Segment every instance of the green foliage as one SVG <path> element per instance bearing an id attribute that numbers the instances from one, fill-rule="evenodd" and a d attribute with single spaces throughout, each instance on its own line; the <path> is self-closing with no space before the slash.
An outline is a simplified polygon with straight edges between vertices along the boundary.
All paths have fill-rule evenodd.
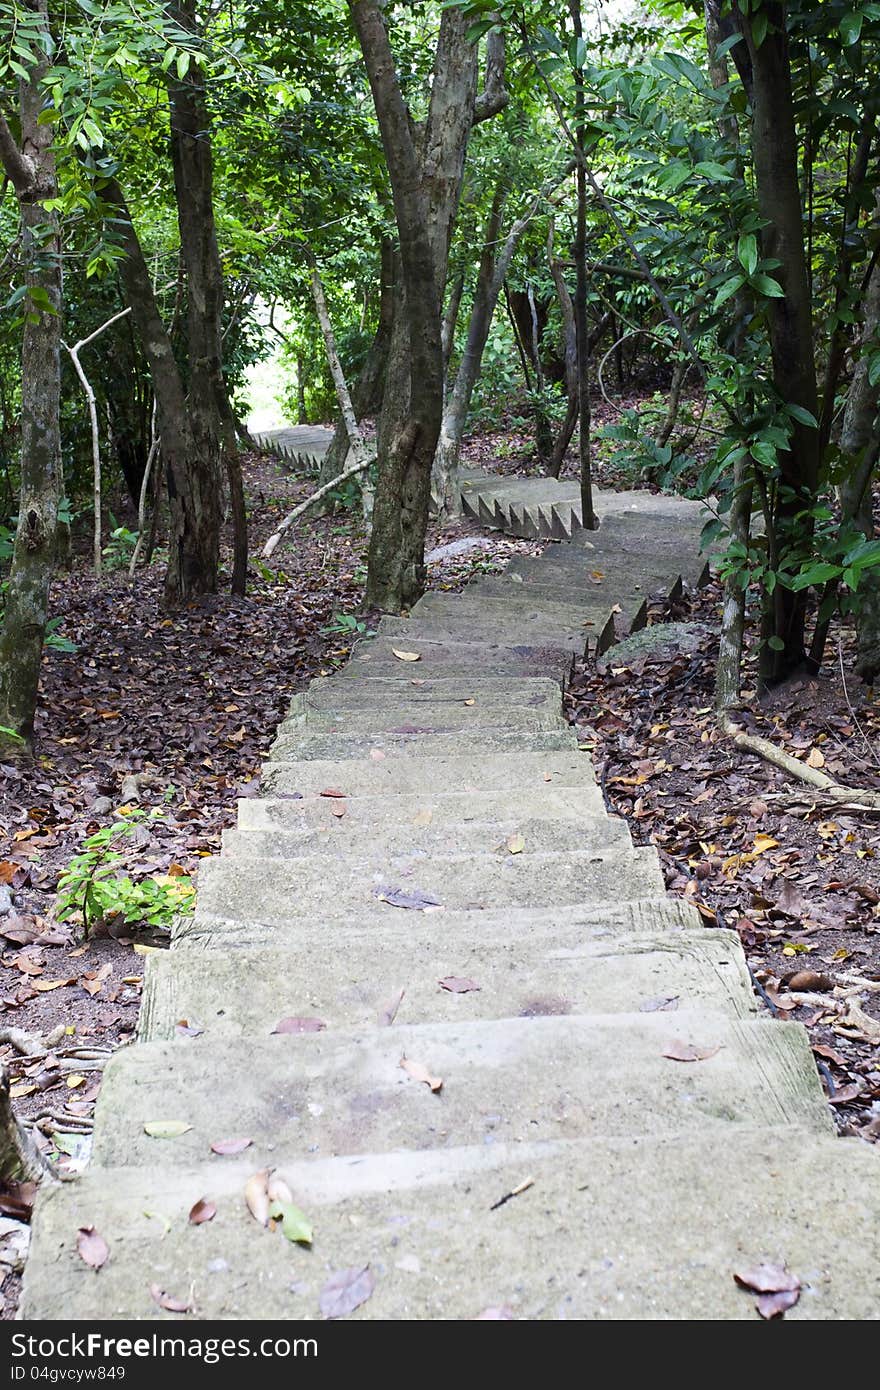
<path id="1" fill-rule="evenodd" d="M 102 557 L 105 567 L 110 570 L 128 568 L 138 540 L 138 532 L 130 530 L 123 525 L 115 525 L 108 540 L 102 549 Z"/>
<path id="2" fill-rule="evenodd" d="M 129 810 L 125 816 L 91 835 L 84 841 L 82 851 L 74 857 L 59 879 L 55 915 L 59 921 L 77 920 L 81 922 L 86 936 L 100 923 L 116 920 L 134 928 L 169 929 L 175 916 L 193 910 L 195 891 L 190 879 L 184 876 L 144 876 L 137 880 L 119 871 L 125 857 L 115 847 L 146 818 L 143 811 Z M 162 814 L 153 811 L 151 820 Z"/>
<path id="3" fill-rule="evenodd" d="M 365 634 L 367 630 L 367 624 L 352 614 L 334 613 L 330 624 L 320 630 L 326 635 L 354 637 Z"/>

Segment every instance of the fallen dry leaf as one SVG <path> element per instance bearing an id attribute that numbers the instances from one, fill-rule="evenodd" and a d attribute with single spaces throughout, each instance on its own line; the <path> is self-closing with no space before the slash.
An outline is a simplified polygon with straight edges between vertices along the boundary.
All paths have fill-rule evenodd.
<path id="1" fill-rule="evenodd" d="M 770 1263 L 761 1263 L 746 1269 L 733 1272 L 733 1278 L 738 1285 L 758 1295 L 755 1306 L 760 1316 L 767 1320 L 783 1316 L 786 1311 L 797 1303 L 801 1288 L 800 1280 L 783 1266 Z"/>
<path id="2" fill-rule="evenodd" d="M 321 1291 L 319 1302 L 320 1312 L 328 1319 L 343 1317 L 355 1310 L 370 1298 L 375 1288 L 375 1278 L 369 1265 L 341 1270 L 335 1273 L 328 1279 Z"/>
<path id="3" fill-rule="evenodd" d="M 443 990 L 454 993 L 464 993 L 478 991 L 482 988 L 471 979 L 460 977 L 450 976 L 439 979 L 438 983 Z"/>
<path id="4" fill-rule="evenodd" d="M 88 1226 L 79 1228 L 77 1239 L 77 1251 L 83 1262 L 96 1271 L 100 1270 L 106 1262 L 109 1256 L 109 1246 L 102 1236 L 98 1233 L 94 1226 Z"/>
<path id="5" fill-rule="evenodd" d="M 399 989 L 392 997 L 381 1012 L 378 1019 L 378 1025 L 381 1027 L 391 1026 L 395 1019 L 401 1003 L 405 995 L 404 989 Z"/>
<path id="6" fill-rule="evenodd" d="M 514 855 L 522 853 L 525 848 L 525 840 L 521 833 L 514 833 L 506 840 L 506 846 L 510 854 Z"/>
<path id="7" fill-rule="evenodd" d="M 213 1142 L 210 1147 L 213 1153 L 223 1156 L 234 1156 L 243 1152 L 254 1143 L 251 1138 L 243 1137 L 232 1137 Z"/>
<path id="8" fill-rule="evenodd" d="M 802 970 L 784 975 L 779 983 L 790 991 L 807 992 L 827 992 L 833 990 L 833 983 L 827 975 L 808 970 Z"/>
<path id="9" fill-rule="evenodd" d="M 433 816 L 433 812 L 429 809 L 423 809 L 416 813 L 412 823 L 416 826 L 421 827 L 427 826 L 431 823 Z"/>
<path id="10" fill-rule="evenodd" d="M 144 1131 L 149 1137 L 159 1139 L 172 1139 L 177 1138 L 190 1131 L 194 1127 L 187 1122 L 176 1120 L 158 1120 L 146 1122 L 143 1127 Z"/>
<path id="11" fill-rule="evenodd" d="M 410 663 L 419 661 L 421 658 L 421 654 L 392 648 L 393 655 L 401 661 Z"/>
<path id="12" fill-rule="evenodd" d="M 164 1310 L 175 1313 L 186 1313 L 190 1311 L 190 1303 L 178 1298 L 164 1290 L 157 1284 L 153 1283 L 149 1287 L 150 1294 L 154 1301 Z"/>
<path id="13" fill-rule="evenodd" d="M 639 1006 L 639 1012 L 672 1011 L 677 1010 L 680 996 L 660 996 L 644 1000 Z"/>
<path id="14" fill-rule="evenodd" d="M 806 765 L 814 769 L 822 769 L 825 765 L 825 757 L 818 748 L 812 748 L 806 760 Z"/>
<path id="15" fill-rule="evenodd" d="M 319 796 L 325 798 L 345 798 L 347 794 L 341 790 L 329 788 L 323 790 L 318 793 Z"/>
<path id="16" fill-rule="evenodd" d="M 442 1079 L 432 1075 L 422 1063 L 408 1058 L 404 1055 L 401 1059 L 399 1065 L 414 1079 L 428 1086 L 433 1093 L 439 1093 L 444 1084 Z"/>
<path id="17" fill-rule="evenodd" d="M 417 889 L 410 891 L 397 887 L 389 887 L 376 890 L 376 896 L 378 900 L 394 907 L 412 910 L 424 910 L 428 908 L 442 906 L 438 899 Z"/>
<path id="18" fill-rule="evenodd" d="M 216 1205 L 203 1198 L 197 1201 L 190 1210 L 188 1219 L 191 1224 L 198 1225 L 206 1223 L 210 1221 L 215 1217 L 217 1210 Z"/>
<path id="19" fill-rule="evenodd" d="M 270 1201 L 268 1193 L 268 1188 L 270 1175 L 269 1170 L 265 1169 L 257 1172 L 250 1177 L 245 1185 L 244 1194 L 246 1203 L 253 1218 L 263 1226 L 268 1226 L 270 1215 Z"/>
<path id="20" fill-rule="evenodd" d="M 315 1017 L 285 1017 L 278 1022 L 273 1030 L 273 1034 L 294 1034 L 317 1033 L 325 1030 L 327 1026 L 323 1020 Z"/>
<path id="21" fill-rule="evenodd" d="M 720 1045 L 703 1047 L 674 1038 L 663 1050 L 662 1056 L 681 1062 L 693 1062 L 705 1060 L 710 1058 L 720 1051 Z"/>

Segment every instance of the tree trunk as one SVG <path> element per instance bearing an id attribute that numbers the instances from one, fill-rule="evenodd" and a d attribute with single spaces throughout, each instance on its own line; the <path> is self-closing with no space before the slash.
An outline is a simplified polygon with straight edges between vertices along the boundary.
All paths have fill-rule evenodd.
<path id="1" fill-rule="evenodd" d="M 117 231 L 125 253 L 119 264 L 122 281 L 152 374 L 169 496 L 169 561 L 164 594 L 165 603 L 172 607 L 216 590 L 219 553 L 220 510 L 217 459 L 199 448 L 190 424 L 184 388 L 171 343 L 157 306 L 149 271 L 122 191 L 116 179 L 109 179 L 103 189 L 104 200 L 114 209 Z"/>
<path id="2" fill-rule="evenodd" d="M 457 505 L 457 473 L 461 444 L 473 392 L 498 297 L 517 244 L 507 243 L 496 261 L 496 247 L 500 236 L 502 215 L 509 189 L 507 170 L 498 179 L 486 225 L 466 341 L 452 390 L 447 396 L 432 472 L 432 486 L 440 517 L 451 515 Z"/>
<path id="3" fill-rule="evenodd" d="M 173 77 L 169 80 L 172 156 L 181 247 L 186 272 L 189 381 L 187 407 L 194 445 L 203 460 L 203 467 L 214 472 L 219 496 L 220 454 L 224 458 L 230 495 L 234 535 L 233 594 L 245 594 L 247 567 L 247 524 L 236 428 L 223 373 L 222 336 L 224 285 L 217 240 L 213 201 L 213 160 L 210 125 L 202 65 L 191 64 L 183 80 Z M 197 33 L 196 0 L 178 0 L 169 8 L 179 25 L 193 34 Z"/>
<path id="4" fill-rule="evenodd" d="M 42 201 L 58 197 L 51 123 L 39 121 L 46 102 L 42 80 L 50 64 L 47 56 L 20 83 L 20 148 L 4 116 L 0 113 L 0 158 L 18 201 L 28 293 L 22 343 L 21 425 L 21 475 L 18 524 L 5 602 L 3 631 L 0 640 L 0 746 L 5 756 L 32 746 L 49 593 L 55 562 L 58 507 L 61 489 L 60 399 L 62 312 L 60 237 L 56 214 L 45 209 Z M 48 40 L 48 0 L 34 0 L 34 8 L 43 19 Z"/>
<path id="5" fill-rule="evenodd" d="M 812 337 L 812 306 L 806 258 L 798 172 L 798 151 L 784 4 L 763 4 L 761 14 L 770 22 L 762 42 L 756 46 L 750 21 L 735 7 L 751 67 L 752 149 L 758 207 L 766 223 L 762 236 L 763 255 L 781 262 L 773 273 L 783 290 L 783 297 L 767 300 L 774 387 L 784 403 L 797 405 L 818 418 L 818 399 Z M 813 504 L 819 471 L 818 429 L 793 420 L 790 450 L 778 454 L 780 477 L 769 517 L 779 558 L 811 534 L 810 524 L 797 515 Z M 772 596 L 766 596 L 763 618 L 760 676 L 764 686 L 776 684 L 804 665 L 805 591 L 794 593 L 778 584 Z M 737 44 L 731 52 L 742 72 L 743 59 L 737 56 Z"/>
<path id="6" fill-rule="evenodd" d="M 397 253 L 391 238 L 383 236 L 381 244 L 381 278 L 378 323 L 370 348 L 352 388 L 351 397 L 354 413 L 358 423 L 367 415 L 378 413 L 381 408 L 392 337 L 395 307 L 395 284 L 398 278 Z M 349 448 L 349 435 L 341 415 L 336 424 L 333 439 L 319 469 L 319 483 L 322 485 L 340 474 L 345 466 Z"/>
<path id="7" fill-rule="evenodd" d="M 350 0 L 351 12 L 367 70 L 390 179 L 400 244 L 409 359 L 405 375 L 388 373 L 369 560 L 366 602 L 384 610 L 399 611 L 414 604 L 424 588 L 424 542 L 428 518 L 431 470 L 442 419 L 444 382 L 441 319 L 451 237 L 459 202 L 465 154 L 476 108 L 477 88 L 476 49 L 468 40 L 469 21 L 459 9 L 445 8 L 442 13 L 427 122 L 417 148 L 411 117 L 401 94 L 381 7 L 377 0 Z"/>
<path id="8" fill-rule="evenodd" d="M 876 343 L 880 325 L 880 266 L 875 262 L 866 290 L 863 306 L 862 352 L 856 362 L 844 412 L 840 440 L 841 455 L 850 460 L 850 469 L 840 488 L 841 509 L 844 522 L 850 521 L 870 540 L 874 534 L 872 481 L 880 453 L 880 380 L 871 385 L 869 371 L 871 360 L 870 350 Z M 856 671 L 866 683 L 873 684 L 880 670 L 880 567 L 863 571 L 858 589 L 859 607 L 857 616 L 858 648 Z M 880 195 L 877 196 L 875 227 L 880 223 Z"/>
<path id="9" fill-rule="evenodd" d="M 579 465 L 582 526 L 589 530 L 596 529 L 597 522 L 593 507 L 591 454 L 590 362 L 588 328 L 588 280 L 586 260 L 586 229 L 587 187 L 585 163 L 585 129 L 586 109 L 583 70 L 577 63 L 574 70 L 575 94 L 575 139 L 578 156 L 576 175 L 577 210 L 574 255 L 576 270 L 576 288 L 574 302 L 577 348 L 578 397 Z M 569 5 L 576 40 L 583 40 L 581 0 L 571 0 Z"/>

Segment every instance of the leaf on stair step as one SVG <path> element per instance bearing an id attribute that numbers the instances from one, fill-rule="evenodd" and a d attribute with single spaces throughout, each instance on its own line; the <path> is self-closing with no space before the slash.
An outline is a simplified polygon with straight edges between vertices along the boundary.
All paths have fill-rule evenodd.
<path id="1" fill-rule="evenodd" d="M 190 1302 L 180 1299 L 164 1290 L 158 1284 L 152 1283 L 149 1288 L 151 1296 L 160 1307 L 167 1311 L 175 1313 L 188 1313 L 191 1309 Z"/>
<path id="2" fill-rule="evenodd" d="M 268 1193 L 270 1174 L 268 1168 L 255 1173 L 247 1180 L 244 1190 L 245 1202 L 253 1218 L 263 1226 L 268 1226 L 270 1215 L 270 1199 Z"/>
<path id="3" fill-rule="evenodd" d="M 733 1272 L 733 1278 L 739 1286 L 759 1295 L 754 1305 L 762 1319 L 768 1320 L 780 1317 L 798 1302 L 801 1289 L 801 1281 L 783 1266 L 775 1264 L 762 1262 L 747 1269 Z"/>
<path id="4" fill-rule="evenodd" d="M 521 854 L 525 848 L 525 841 L 522 833 L 514 833 L 506 840 L 506 845 L 508 852 L 512 855 Z"/>
<path id="5" fill-rule="evenodd" d="M 282 1202 L 277 1200 L 271 1203 L 270 1214 L 272 1219 L 280 1222 L 282 1233 L 286 1239 L 292 1243 L 307 1245 L 311 1245 L 313 1240 L 313 1229 L 305 1213 L 292 1202 Z"/>
<path id="6" fill-rule="evenodd" d="M 392 648 L 393 655 L 401 661 L 410 663 L 421 660 L 421 654 Z"/>
<path id="7" fill-rule="evenodd" d="M 188 1219 L 191 1224 L 198 1225 L 206 1223 L 212 1220 L 216 1214 L 217 1210 L 216 1206 L 204 1198 L 196 1201 L 190 1210 Z"/>
<path id="8" fill-rule="evenodd" d="M 334 798 L 336 799 L 345 798 L 347 794 L 343 791 L 332 788 L 322 790 L 318 794 L 319 796 L 325 798 Z"/>
<path id="9" fill-rule="evenodd" d="M 415 1080 L 428 1086 L 433 1093 L 440 1093 L 444 1083 L 442 1078 L 433 1076 L 423 1064 L 404 1055 L 400 1061 L 399 1066 L 409 1074 Z"/>
<path id="10" fill-rule="evenodd" d="M 412 910 L 425 910 L 430 908 L 443 906 L 438 899 L 417 889 L 410 891 L 397 887 L 378 888 L 375 893 L 378 900 L 394 907 Z"/>
<path id="11" fill-rule="evenodd" d="M 93 1225 L 79 1228 L 77 1239 L 77 1251 L 83 1262 L 96 1271 L 100 1270 L 106 1262 L 109 1256 L 109 1246 L 102 1236 L 98 1233 Z"/>
<path id="12" fill-rule="evenodd" d="M 340 819 L 346 815 L 346 805 L 341 801 L 339 804 L 333 805 L 330 809 L 332 815 L 338 819 Z"/>
<path id="13" fill-rule="evenodd" d="M 639 1012 L 671 1011 L 676 1010 L 679 1004 L 679 996 L 661 996 L 644 1000 L 639 1006 Z"/>
<path id="14" fill-rule="evenodd" d="M 194 1127 L 187 1122 L 179 1120 L 157 1120 L 146 1122 L 143 1127 L 145 1133 L 150 1137 L 160 1139 L 172 1139 L 177 1138 L 190 1131 Z"/>
<path id="15" fill-rule="evenodd" d="M 426 808 L 418 811 L 414 818 L 412 823 L 416 826 L 421 827 L 427 827 L 431 822 L 433 817 L 433 813 L 431 809 Z"/>
<path id="16" fill-rule="evenodd" d="M 316 1017 L 285 1017 L 278 1022 L 273 1030 L 273 1034 L 296 1034 L 317 1033 L 325 1030 L 327 1026 L 324 1021 Z"/>
<path id="17" fill-rule="evenodd" d="M 319 1301 L 320 1310 L 325 1318 L 331 1319 L 343 1317 L 355 1310 L 370 1298 L 375 1288 L 375 1277 L 369 1265 L 341 1270 L 331 1275 L 321 1290 Z"/>
<path id="18" fill-rule="evenodd" d="M 378 1019 L 378 1026 L 383 1027 L 387 1027 L 392 1025 L 405 995 L 405 991 L 401 987 L 392 997 L 381 1012 Z"/>
<path id="19" fill-rule="evenodd" d="M 437 982 L 443 990 L 453 993 L 464 993 L 478 991 L 482 988 L 471 979 L 467 978 L 450 976 L 441 979 Z"/>
<path id="20" fill-rule="evenodd" d="M 694 1062 L 709 1059 L 720 1051 L 721 1045 L 703 1047 L 674 1038 L 663 1050 L 662 1056 L 681 1062 Z"/>
<path id="21" fill-rule="evenodd" d="M 232 1137 L 213 1142 L 211 1146 L 211 1152 L 221 1156 L 235 1156 L 245 1151 L 253 1142 L 252 1138 L 242 1137 Z"/>

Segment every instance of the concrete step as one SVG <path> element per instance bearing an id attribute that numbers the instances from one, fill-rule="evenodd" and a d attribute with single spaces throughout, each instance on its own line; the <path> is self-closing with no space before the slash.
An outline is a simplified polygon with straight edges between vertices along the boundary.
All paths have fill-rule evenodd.
<path id="1" fill-rule="evenodd" d="M 459 617 L 482 622 L 490 619 L 505 626 L 511 623 L 541 624 L 550 623 L 562 630 L 577 633 L 588 621 L 592 627 L 605 621 L 607 603 L 603 595 L 570 592 L 561 600 L 551 600 L 543 591 L 538 593 L 510 582 L 498 581 L 503 587 L 501 591 L 493 594 L 476 593 L 452 594 L 433 592 L 426 593 L 411 610 L 411 618 L 427 618 L 440 621 L 451 621 Z"/>
<path id="2" fill-rule="evenodd" d="M 330 788 L 340 790 L 349 795 L 452 793 L 465 792 L 507 792 L 515 805 L 523 791 L 594 786 L 595 778 L 589 755 L 576 751 L 545 752 L 525 751 L 495 752 L 482 756 L 456 754 L 376 759 L 332 759 L 264 764 L 262 782 L 265 790 L 276 795 L 318 793 Z"/>
<path id="3" fill-rule="evenodd" d="M 569 624 L 561 625 L 533 618 L 511 616 L 502 623 L 494 621 L 491 616 L 482 619 L 476 615 L 442 618 L 382 618 L 378 629 L 380 636 L 391 638 L 398 649 L 418 650 L 411 645 L 421 640 L 438 642 L 443 644 L 455 641 L 490 645 L 504 643 L 534 651 L 549 649 L 558 653 L 568 653 L 581 658 L 592 630 L 584 621 L 583 630 L 572 632 Z"/>
<path id="4" fill-rule="evenodd" d="M 486 943 L 563 937 L 569 943 L 612 942 L 617 936 L 662 934 L 673 942 L 681 933 L 705 929 L 698 911 L 680 899 L 654 896 L 643 899 L 555 906 L 460 910 L 418 914 L 399 909 L 392 913 L 382 905 L 342 918 L 322 915 L 318 933 L 312 917 L 290 912 L 266 922 L 255 911 L 246 917 L 231 915 L 220 909 L 210 912 L 203 902 L 195 916 L 176 918 L 172 933 L 173 955 L 179 959 L 184 952 L 205 953 L 212 958 L 223 952 L 279 947 L 298 953 L 310 951 L 316 938 L 331 952 L 344 956 L 349 940 L 363 934 L 380 943 L 399 938 L 404 941 L 427 939 L 427 932 L 437 930 L 452 944 Z"/>
<path id="5" fill-rule="evenodd" d="M 593 784 L 572 788 L 545 786 L 519 795 L 513 806 L 509 793 L 503 791 L 448 793 L 427 792 L 423 794 L 346 796 L 342 821 L 333 813 L 341 808 L 336 800 L 311 793 L 299 799 L 244 798 L 238 804 L 238 829 L 303 835 L 338 829 L 353 834 L 375 829 L 408 831 L 424 825 L 468 833 L 470 824 L 510 823 L 514 810 L 522 819 L 565 825 L 605 815 L 601 791 Z M 609 818 L 613 830 L 615 818 Z"/>
<path id="6" fill-rule="evenodd" d="M 405 910 L 380 901 L 380 894 L 395 891 L 424 894 L 450 910 L 571 904 L 644 898 L 661 893 L 664 887 L 656 851 L 619 844 L 583 853 L 494 855 L 459 854 L 446 856 L 386 855 L 379 850 L 356 860 L 343 856 L 306 855 L 294 860 L 220 857 L 203 860 L 198 871 L 198 911 L 235 918 L 282 922 L 297 915 L 320 920 L 372 911 L 385 915 Z"/>
<path id="7" fill-rule="evenodd" d="M 415 663 L 415 675 L 406 674 L 406 667 L 398 661 L 398 671 L 405 671 L 401 677 L 371 678 L 362 676 L 356 685 L 337 676 L 313 679 L 307 690 L 292 697 L 291 714 L 300 709 L 333 710 L 361 709 L 368 700 L 371 705 L 385 704 L 389 706 L 406 705 L 412 708 L 434 707 L 438 704 L 456 705 L 472 699 L 477 705 L 508 708 L 528 707 L 538 708 L 548 704 L 560 707 L 560 685 L 558 681 L 543 678 L 487 677 L 482 676 L 430 677 L 419 675 L 420 665 Z"/>
<path id="8" fill-rule="evenodd" d="M 413 1025 L 248 1038 L 247 1046 L 200 1037 L 145 1043 L 116 1052 L 107 1067 L 96 1107 L 93 1163 L 102 1166 L 185 1166 L 210 1159 L 212 1143 L 234 1136 L 250 1137 L 254 1170 L 274 1164 L 278 1153 L 317 1157 L 538 1140 L 648 1136 L 714 1130 L 722 1147 L 725 1133 L 739 1125 L 796 1124 L 815 1135 L 834 1132 L 804 1028 L 784 1022 L 732 1020 L 714 1010 L 658 1014 L 544 1017 Z M 685 1064 L 662 1055 L 673 1043 L 718 1050 L 704 1061 Z M 192 1128 L 172 1139 L 150 1138 L 144 1126 L 161 1121 L 183 1121 Z M 422 1065 L 444 1084 L 437 1094 L 399 1065 L 403 1056 Z M 222 1085 L 205 1087 L 206 1077 L 222 1078 Z"/>
<path id="9" fill-rule="evenodd" d="M 549 754 L 577 748 L 577 733 L 561 719 L 557 729 L 520 730 L 499 725 L 468 728 L 452 727 L 444 731 L 435 731 L 420 722 L 398 726 L 397 731 L 365 730 L 351 733 L 319 732 L 282 733 L 270 746 L 269 759 L 275 764 L 305 760 L 360 760 L 381 752 L 387 760 L 432 759 L 471 751 L 473 770 L 478 775 L 482 760 L 494 753 L 510 753 L 517 749 L 534 754 Z"/>
<path id="10" fill-rule="evenodd" d="M 703 1005 L 733 1016 L 749 1016 L 757 1010 L 742 950 L 735 933 L 698 929 L 671 935 L 661 930 L 647 936 L 624 933 L 581 938 L 580 929 L 559 925 L 536 937 L 450 933 L 442 914 L 427 914 L 406 937 L 397 930 L 347 928 L 336 952 L 322 933 L 298 944 L 294 954 L 288 946 L 249 948 L 213 956 L 208 970 L 203 952 L 175 949 L 148 956 L 138 1029 L 141 1040 L 173 1040 L 179 1020 L 196 1023 L 210 1039 L 268 1037 L 283 1017 L 317 1017 L 328 1028 L 376 1029 L 391 1000 L 404 990 L 395 1018 L 396 1023 L 450 1023 L 488 1017 L 630 1013 L 656 1010 L 666 1001 L 670 1029 L 675 1027 L 676 1013 Z M 459 993 L 439 986 L 440 979 L 469 980 L 479 988 Z"/>
<path id="11" fill-rule="evenodd" d="M 485 726 L 500 726 L 525 732 L 564 728 L 560 688 L 552 683 L 550 697 L 541 694 L 517 706 L 513 700 L 505 701 L 497 695 L 422 699 L 410 702 L 398 694 L 398 704 L 362 695 L 358 704 L 334 706 L 327 702 L 317 706 L 308 700 L 308 695 L 295 696 L 288 715 L 278 728 L 279 736 L 307 731 L 338 730 L 348 733 L 357 730 L 378 730 L 392 733 L 400 729 L 415 726 L 437 733 L 458 729 L 468 731 Z"/>
<path id="12" fill-rule="evenodd" d="M 336 809 L 346 811 L 342 816 L 327 815 L 327 824 L 305 831 L 239 829 L 223 831 L 222 850 L 224 857 L 299 858 L 305 855 L 323 854 L 332 860 L 338 857 L 381 859 L 388 857 L 418 859 L 459 854 L 509 855 L 508 842 L 524 841 L 524 853 L 585 852 L 618 844 L 631 847 L 629 828 L 622 818 L 610 818 L 603 813 L 584 816 L 580 821 L 515 818 L 508 807 L 506 817 L 439 824 L 423 824 L 425 815 L 418 817 L 418 823 L 401 824 L 396 818 L 389 822 L 382 814 L 377 821 L 349 817 L 347 809 L 337 805 Z"/>
<path id="13" fill-rule="evenodd" d="M 31 1258 L 25 1272 L 22 1312 L 25 1321 L 128 1319 L 147 1324 L 174 1320 L 179 1337 L 189 1319 L 318 1321 L 321 1292 L 333 1271 L 369 1267 L 375 1289 L 350 1318 L 404 1321 L 471 1320 L 493 1308 L 516 1320 L 756 1320 L 755 1299 L 736 1286 L 732 1272 L 765 1260 L 786 1264 L 804 1284 L 785 1321 L 876 1321 L 880 1290 L 876 1253 L 880 1240 L 880 1161 L 875 1150 L 860 1141 L 812 1137 L 795 1128 L 726 1129 L 719 1156 L 719 1130 L 640 1140 L 478 1145 L 468 1148 L 308 1161 L 276 1148 L 270 1158 L 315 1226 L 313 1250 L 299 1249 L 252 1219 L 241 1196 L 257 1165 L 248 1155 L 182 1167 L 155 1160 L 153 1168 L 92 1169 L 82 1180 L 43 1190 L 37 1209 Z M 76 1254 L 77 1229 L 94 1224 L 110 1243 L 110 1259 L 97 1277 Z M 163 1313 L 149 1294 L 152 1283 L 193 1304 L 189 1315 Z M 200 1198 L 216 1203 L 217 1216 L 194 1227 L 187 1214 Z M 498 1208 L 497 1202 L 529 1178 L 534 1184 Z"/>
<path id="14" fill-rule="evenodd" d="M 495 637 L 491 642 L 462 640 L 461 634 L 445 642 L 423 637 L 409 639 L 404 649 L 396 639 L 377 637 L 355 644 L 350 662 L 337 674 L 340 681 L 362 681 L 366 678 L 399 680 L 401 675 L 424 678 L 435 677 L 472 680 L 479 676 L 500 679 L 510 676 L 518 679 L 550 678 L 561 684 L 569 678 L 574 658 L 573 654 L 557 648 L 533 649 L 514 642 L 506 645 Z M 395 656 L 395 649 L 418 653 L 418 662 L 403 662 Z"/>

